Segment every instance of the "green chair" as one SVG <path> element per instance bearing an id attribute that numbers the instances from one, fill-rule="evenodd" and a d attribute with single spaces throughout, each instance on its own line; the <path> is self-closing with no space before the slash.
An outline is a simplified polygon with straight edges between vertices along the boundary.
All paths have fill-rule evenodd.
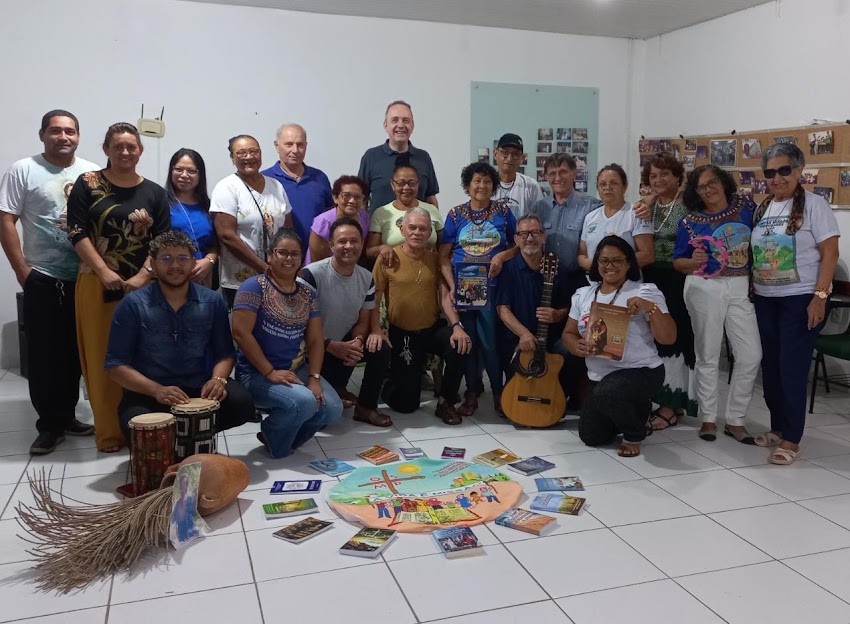
<path id="1" fill-rule="evenodd" d="M 821 370 L 826 393 L 830 392 L 830 382 L 845 384 L 850 380 L 850 375 L 833 376 L 832 381 L 828 375 L 825 363 L 825 355 L 841 360 L 850 361 L 850 325 L 842 334 L 823 335 L 818 338 L 815 349 L 815 368 L 813 376 L 810 397 L 809 414 L 813 413 L 817 382 Z"/>

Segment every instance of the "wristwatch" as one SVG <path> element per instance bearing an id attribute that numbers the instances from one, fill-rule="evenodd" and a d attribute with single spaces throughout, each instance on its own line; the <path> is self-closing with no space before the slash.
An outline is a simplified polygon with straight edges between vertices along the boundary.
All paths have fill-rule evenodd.
<path id="1" fill-rule="evenodd" d="M 320 373 L 311 373 L 310 372 L 309 377 L 319 380 L 321 379 L 321 377 Z"/>
<path id="2" fill-rule="evenodd" d="M 820 288 L 816 288 L 814 295 L 819 298 L 822 299 L 828 299 L 830 295 L 830 291 L 828 289 Z"/>
<path id="3" fill-rule="evenodd" d="M 454 328 L 459 326 L 461 329 L 465 329 L 461 321 L 457 321 L 451 325 L 451 329 L 455 329 Z"/>

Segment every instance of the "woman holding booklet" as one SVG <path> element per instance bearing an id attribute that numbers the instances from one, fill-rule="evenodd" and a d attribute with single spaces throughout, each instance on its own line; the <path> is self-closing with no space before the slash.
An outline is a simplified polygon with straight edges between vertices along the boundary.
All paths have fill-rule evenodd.
<path id="1" fill-rule="evenodd" d="M 634 250 L 628 242 L 617 236 L 607 236 L 600 241 L 593 256 L 589 276 L 596 283 L 578 290 L 572 298 L 572 305 L 562 339 L 569 353 L 586 359 L 590 388 L 579 422 L 579 435 L 586 446 L 608 445 L 619 433 L 624 436 L 617 453 L 625 458 L 640 455 L 640 445 L 645 437 L 651 409 L 651 399 L 664 383 L 664 366 L 654 344 L 672 344 L 676 339 L 676 323 L 669 314 L 664 297 L 655 285 L 640 283 L 640 267 Z M 588 330 L 599 319 L 604 319 L 607 329 L 607 343 L 599 352 Z"/>

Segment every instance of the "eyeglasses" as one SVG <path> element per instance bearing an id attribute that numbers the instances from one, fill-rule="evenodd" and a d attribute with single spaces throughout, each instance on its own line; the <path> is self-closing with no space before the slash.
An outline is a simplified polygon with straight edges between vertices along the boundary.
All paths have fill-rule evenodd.
<path id="1" fill-rule="evenodd" d="M 763 172 L 765 179 L 771 179 L 775 178 L 777 174 L 783 177 L 790 175 L 793 170 L 792 166 L 785 166 L 775 169 L 765 169 Z"/>
<path id="2" fill-rule="evenodd" d="M 555 179 L 559 177 L 564 178 L 568 178 L 576 172 L 573 171 L 550 170 L 545 174 L 547 178 Z"/>
<path id="3" fill-rule="evenodd" d="M 706 183 L 702 185 L 698 185 L 695 189 L 697 193 L 701 195 L 705 193 L 710 189 L 716 189 L 720 184 L 720 179 L 715 177 Z"/>
<path id="4" fill-rule="evenodd" d="M 290 251 L 276 248 L 269 251 L 279 259 L 297 259 L 301 257 L 302 253 L 299 251 Z"/>
<path id="5" fill-rule="evenodd" d="M 195 168 L 175 167 L 171 170 L 179 176 L 185 173 L 191 176 L 197 175 L 199 172 L 199 170 Z"/>
<path id="6" fill-rule="evenodd" d="M 516 236 L 520 237 L 523 240 L 527 240 L 530 236 L 535 238 L 540 237 L 544 234 L 544 231 L 539 229 L 532 229 L 534 230 L 520 231 L 516 231 Z"/>
<path id="7" fill-rule="evenodd" d="M 182 254 L 175 256 L 168 254 L 164 254 L 157 257 L 157 261 L 165 265 L 171 265 L 176 262 L 179 266 L 187 266 L 191 263 L 194 258 L 191 256 L 186 254 Z"/>
<path id="8" fill-rule="evenodd" d="M 619 257 L 617 258 L 599 258 L 598 263 L 599 267 L 606 267 L 611 266 L 615 268 L 621 268 L 625 265 L 626 261 L 626 257 Z"/>
<path id="9" fill-rule="evenodd" d="M 343 203 L 347 203 L 352 200 L 358 203 L 362 202 L 365 196 L 361 194 L 354 194 L 343 192 L 338 196 L 342 199 Z"/>
<path id="10" fill-rule="evenodd" d="M 234 152 L 234 156 L 240 159 L 244 159 L 250 157 L 255 157 L 261 155 L 261 151 L 258 147 L 245 150 L 241 150 Z"/>
<path id="11" fill-rule="evenodd" d="M 419 180 L 415 179 L 407 180 L 400 180 L 392 179 L 393 184 L 401 188 L 407 187 L 414 188 L 419 185 Z"/>
<path id="12" fill-rule="evenodd" d="M 520 152 L 509 152 L 504 150 L 500 148 L 499 150 L 503 159 L 508 160 L 517 160 L 522 158 L 523 154 Z"/>
<path id="13" fill-rule="evenodd" d="M 597 183 L 597 189 L 605 189 L 609 188 L 613 189 L 621 187 L 623 183 L 617 182 L 605 182 L 601 183 Z"/>

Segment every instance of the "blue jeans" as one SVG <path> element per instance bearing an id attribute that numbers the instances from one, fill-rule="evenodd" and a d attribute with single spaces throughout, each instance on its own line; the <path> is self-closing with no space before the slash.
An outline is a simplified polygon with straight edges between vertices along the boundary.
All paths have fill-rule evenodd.
<path id="1" fill-rule="evenodd" d="M 790 443 L 799 444 L 805 427 L 808 377 L 813 353 L 819 334 L 826 322 L 826 318 L 816 327 L 809 330 L 807 308 L 812 299 L 810 294 L 782 297 L 755 296 L 755 308 L 762 346 L 762 378 L 765 400 L 771 416 L 771 430 L 781 432 L 781 437 Z"/>
<path id="2" fill-rule="evenodd" d="M 500 395 L 504 385 L 501 350 L 496 343 L 498 317 L 496 312 L 492 310 L 468 310 L 460 312 L 460 318 L 465 330 L 472 339 L 472 352 L 467 360 L 465 377 L 467 391 L 474 392 L 480 394 L 484 392 L 483 371 L 486 369 L 493 395 Z"/>
<path id="3" fill-rule="evenodd" d="M 336 392 L 325 379 L 321 380 L 324 403 L 319 407 L 312 392 L 304 385 L 286 386 L 282 384 L 273 384 L 257 372 L 240 375 L 239 381 L 252 395 L 256 407 L 268 411 L 269 415 L 261 422 L 261 428 L 272 458 L 281 458 L 289 456 L 293 450 L 307 442 L 320 430 L 341 418 L 343 408 L 341 400 Z M 302 366 L 296 373 L 300 379 L 306 383 L 308 376 L 307 366 Z"/>

